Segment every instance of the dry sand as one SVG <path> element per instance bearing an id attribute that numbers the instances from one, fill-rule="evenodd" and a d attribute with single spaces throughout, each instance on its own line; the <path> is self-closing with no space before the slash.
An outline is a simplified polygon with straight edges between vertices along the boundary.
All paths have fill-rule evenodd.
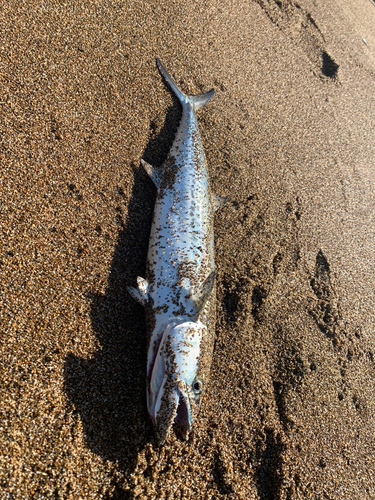
<path id="1" fill-rule="evenodd" d="M 375 3 L 371 0 L 292 0 L 124 1 L 5 1 L 0 6 L 1 312 L 0 499 L 234 499 L 287 500 L 308 499 L 375 499 L 375 286 L 375 133 Z M 155 59 L 159 56 L 186 92 L 194 94 L 216 87 L 216 98 L 198 114 L 214 192 L 228 200 L 215 219 L 218 284 L 217 334 L 210 386 L 190 441 L 182 442 L 173 435 L 165 447 L 156 448 L 145 402 L 146 347 L 144 312 L 127 294 L 125 286 L 143 274 L 155 193 L 153 185 L 139 166 L 141 157 L 157 166 L 162 163 L 172 142 L 180 116 L 180 108 L 156 69 Z"/>

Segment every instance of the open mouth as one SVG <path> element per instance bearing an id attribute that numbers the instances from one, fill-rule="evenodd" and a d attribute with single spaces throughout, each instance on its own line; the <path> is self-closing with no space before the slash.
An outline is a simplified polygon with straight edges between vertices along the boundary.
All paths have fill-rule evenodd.
<path id="1" fill-rule="evenodd" d="M 174 424 L 177 432 L 185 441 L 188 437 L 188 435 L 191 428 L 191 424 L 190 403 L 187 394 L 177 386 L 170 394 L 169 418 L 165 419 L 170 421 L 170 425 Z M 161 406 L 161 397 L 164 391 L 164 387 L 167 377 L 165 376 L 163 383 L 157 396 L 151 417 L 155 425 L 156 423 L 157 415 Z"/>
<path id="2" fill-rule="evenodd" d="M 159 441 L 163 442 L 173 425 L 177 435 L 183 439 L 187 439 L 192 426 L 191 404 L 189 394 L 190 389 L 186 381 L 187 377 L 190 381 L 191 376 L 190 372 L 194 371 L 196 354 L 193 349 L 193 361 L 190 366 L 189 353 L 183 350 L 190 346 L 185 337 L 190 323 L 180 325 L 176 328 L 176 324 L 171 322 L 163 332 L 149 360 L 148 385 L 148 397 L 147 402 L 149 413 L 155 426 Z M 177 328 L 174 336 L 169 336 L 172 329 Z M 190 347 L 194 347 L 193 342 Z"/>
<path id="3" fill-rule="evenodd" d="M 187 394 L 183 392 L 179 387 L 177 390 L 178 391 L 179 401 L 176 414 L 174 421 L 178 430 L 178 432 L 182 434 L 183 439 L 187 439 L 191 426 L 190 403 Z"/>
<path id="4" fill-rule="evenodd" d="M 149 391 L 148 407 L 150 415 L 155 425 L 156 422 L 156 417 L 159 411 L 161 403 L 161 399 L 164 393 L 164 390 L 167 379 L 165 361 L 163 353 L 164 342 L 167 335 L 173 326 L 168 325 L 168 328 L 163 333 L 155 350 L 155 353 L 150 365 L 148 376 L 149 384 L 150 384 Z M 155 396 L 152 399 L 151 395 Z"/>

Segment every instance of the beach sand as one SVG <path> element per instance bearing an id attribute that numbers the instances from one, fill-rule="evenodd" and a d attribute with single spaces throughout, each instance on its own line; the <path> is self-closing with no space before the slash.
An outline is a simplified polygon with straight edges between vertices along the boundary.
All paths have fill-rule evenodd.
<path id="1" fill-rule="evenodd" d="M 375 498 L 375 197 L 375 3 L 371 0 L 292 0 L 124 1 L 16 1 L 3 2 L 0 8 L 0 153 L 1 157 L 0 256 L 1 285 L 0 300 L 0 497 L 6 499 L 159 499 L 334 500 Z M 214 194 L 228 198 L 215 219 L 218 315 L 211 379 L 194 431 L 186 443 L 172 434 L 165 446 L 157 448 L 146 407 L 146 345 L 144 311 L 125 291 L 144 272 L 155 190 L 140 164 L 141 157 L 157 167 L 163 163 L 172 142 L 182 111 L 156 68 L 158 56 L 185 92 L 194 94 L 216 88 L 215 98 L 197 114 Z"/>

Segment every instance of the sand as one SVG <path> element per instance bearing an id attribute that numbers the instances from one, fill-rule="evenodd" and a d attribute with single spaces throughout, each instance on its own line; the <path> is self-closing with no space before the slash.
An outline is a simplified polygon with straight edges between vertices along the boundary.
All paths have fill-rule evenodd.
<path id="1" fill-rule="evenodd" d="M 375 499 L 375 306 L 375 173 L 375 3 L 371 0 L 292 0 L 124 1 L 16 1 L 2 2 L 0 9 L 0 153 L 1 157 L 0 254 L 1 286 L 0 329 L 0 497 L 6 499 L 273 499 Z M 146 346 L 144 312 L 125 291 L 144 271 L 155 189 L 140 165 L 141 157 L 158 167 L 165 159 L 180 119 L 180 108 L 156 69 L 158 56 L 187 93 L 196 94 L 214 87 L 217 95 L 198 115 L 214 193 L 228 198 L 215 220 L 218 316 L 211 381 L 194 431 L 186 443 L 172 434 L 165 447 L 157 448 L 146 407 L 145 386 Z"/>

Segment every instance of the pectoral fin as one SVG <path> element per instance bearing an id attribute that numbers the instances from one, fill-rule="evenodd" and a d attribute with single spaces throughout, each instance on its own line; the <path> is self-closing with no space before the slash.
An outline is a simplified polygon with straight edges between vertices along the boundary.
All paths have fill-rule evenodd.
<path id="1" fill-rule="evenodd" d="M 197 316 L 202 311 L 213 290 L 215 279 L 215 271 L 212 271 L 208 276 L 200 288 L 193 291 L 190 298 L 195 305 Z"/>
<path id="2" fill-rule="evenodd" d="M 148 283 L 144 278 L 138 277 L 137 278 L 137 282 L 138 286 L 136 288 L 128 285 L 127 289 L 130 295 L 138 302 L 143 306 L 145 306 L 148 301 Z"/>

